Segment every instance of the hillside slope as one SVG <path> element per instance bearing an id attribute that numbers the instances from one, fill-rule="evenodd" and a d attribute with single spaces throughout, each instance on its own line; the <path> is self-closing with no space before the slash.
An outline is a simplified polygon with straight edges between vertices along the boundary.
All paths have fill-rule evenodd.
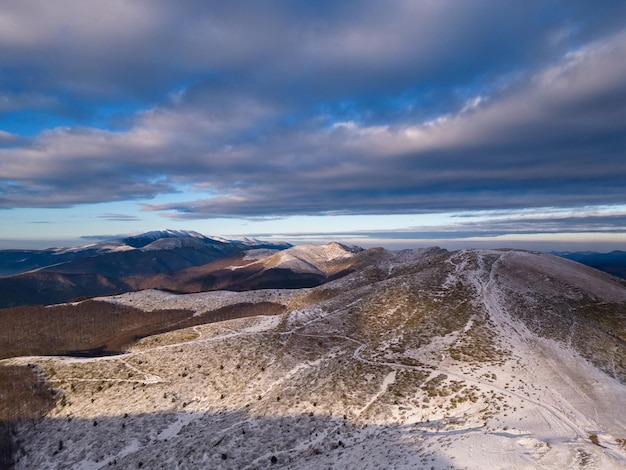
<path id="1" fill-rule="evenodd" d="M 284 314 L 251 317 L 204 325 L 143 338 L 124 355 L 89 359 L 28 357 L 4 360 L 5 365 L 35 364 L 59 393 L 55 407 L 35 426 L 28 424 L 18 427 L 17 468 L 276 468 L 412 469 L 416 468 L 615 469 L 626 466 L 626 355 L 626 285 L 620 280 L 566 260 L 529 252 L 474 250 L 453 252 L 437 249 L 392 252 L 376 248 L 355 254 L 354 273 L 318 287 L 289 291 L 275 290 L 257 291 L 254 295 L 285 306 Z M 177 296 L 153 290 L 98 299 L 147 311 L 182 309 L 198 314 L 223 302 L 244 301 L 251 293 L 205 293 Z"/>
<path id="2" fill-rule="evenodd" d="M 124 280 L 136 290 L 145 289 L 162 289 L 179 293 L 191 293 L 216 290 L 225 290 L 243 291 L 255 289 L 313 287 L 347 274 L 355 269 L 354 266 L 360 259 L 355 255 L 363 250 L 357 247 L 349 247 L 336 243 L 330 243 L 322 246 L 310 245 L 295 246 L 284 250 L 254 249 L 201 266 L 190 268 L 174 273 L 164 273 L 147 276 L 130 277 Z"/>

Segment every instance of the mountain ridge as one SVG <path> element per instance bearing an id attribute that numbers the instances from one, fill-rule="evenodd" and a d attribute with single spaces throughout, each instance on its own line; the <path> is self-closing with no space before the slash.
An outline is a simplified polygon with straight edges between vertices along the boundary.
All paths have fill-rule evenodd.
<path id="1" fill-rule="evenodd" d="M 437 247 L 394 252 L 379 248 L 352 252 L 327 246 L 298 248 L 310 261 L 326 252 L 328 274 L 347 261 L 350 271 L 313 288 L 177 293 L 143 290 L 89 300 L 90 304 L 52 307 L 57 314 L 130 309 L 134 319 L 169 318 L 162 312 L 176 311 L 184 323 L 171 323 L 164 332 L 154 332 L 155 324 L 131 322 L 135 338 L 116 356 L 85 358 L 59 357 L 16 357 L 2 361 L 3 365 L 39 371 L 57 395 L 35 426 L 25 423 L 13 429 L 20 442 L 15 452 L 16 468 L 68 466 L 130 468 L 145 467 L 228 468 L 419 468 L 449 469 L 622 468 L 626 465 L 626 416 L 620 404 L 626 400 L 626 281 L 557 256 L 518 250 L 445 250 Z M 241 265 L 260 264 L 284 251 L 237 255 Z M 91 317 L 80 328 L 88 339 Z M 17 331 L 39 337 L 36 331 L 15 326 Z M 54 331 L 67 331 L 61 323 Z"/>

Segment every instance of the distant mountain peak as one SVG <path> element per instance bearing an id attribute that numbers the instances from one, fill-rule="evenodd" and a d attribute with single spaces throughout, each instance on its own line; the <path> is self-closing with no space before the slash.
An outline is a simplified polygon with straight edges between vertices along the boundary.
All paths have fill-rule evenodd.
<path id="1" fill-rule="evenodd" d="M 141 248 L 157 240 L 163 239 L 182 238 L 192 238 L 214 243 L 229 243 L 229 241 L 218 237 L 209 237 L 195 231 L 178 230 L 168 229 L 162 229 L 138 234 L 123 238 L 119 241 L 136 248 Z"/>

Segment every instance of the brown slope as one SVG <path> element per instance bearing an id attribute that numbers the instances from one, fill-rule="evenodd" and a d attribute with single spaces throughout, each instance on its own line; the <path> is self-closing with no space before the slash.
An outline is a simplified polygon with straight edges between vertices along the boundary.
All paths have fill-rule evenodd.
<path id="1" fill-rule="evenodd" d="M 147 336 L 206 323 L 263 314 L 268 315 L 282 313 L 284 309 L 282 305 L 269 302 L 248 302 L 238 303 L 215 309 L 210 309 L 198 315 L 189 310 L 177 309 L 155 310 L 148 312 L 131 307 L 108 302 L 90 300 L 73 304 L 63 304 L 50 307 L 32 306 L 4 309 L 0 310 L 0 322 L 3 326 L 0 332 L 0 359 L 19 356 L 44 355 L 64 355 L 97 356 L 120 352 L 138 339 Z"/>
<path id="2" fill-rule="evenodd" d="M 260 263 L 244 264 L 242 257 L 238 255 L 227 259 L 221 260 L 199 267 L 190 268 L 179 272 L 129 278 L 125 280 L 134 290 L 147 289 L 157 289 L 180 293 L 192 293 L 217 290 L 229 290 L 240 291 L 269 288 L 290 288 L 311 287 L 319 285 L 326 281 L 326 276 L 309 273 L 297 273 L 288 269 L 274 268 L 268 269 Z"/>
<path id="3" fill-rule="evenodd" d="M 252 258 L 244 253 L 214 261 L 203 266 L 190 268 L 174 273 L 164 273 L 148 276 L 137 276 L 124 279 L 135 290 L 146 289 L 158 289 L 181 293 L 191 293 L 215 290 L 229 290 L 240 291 L 271 288 L 291 288 L 314 287 L 353 272 L 356 264 L 361 258 L 355 255 L 358 250 L 337 244 L 329 244 L 320 247 L 314 246 L 295 247 L 257 259 Z M 343 256 L 334 257 L 329 252 L 339 253 Z"/>
<path id="4" fill-rule="evenodd" d="M 0 308 L 6 308 L 27 305 L 46 305 L 66 302 L 79 297 L 118 294 L 131 289 L 124 281 L 96 274 L 67 274 L 39 271 L 9 277 L 0 278 Z"/>

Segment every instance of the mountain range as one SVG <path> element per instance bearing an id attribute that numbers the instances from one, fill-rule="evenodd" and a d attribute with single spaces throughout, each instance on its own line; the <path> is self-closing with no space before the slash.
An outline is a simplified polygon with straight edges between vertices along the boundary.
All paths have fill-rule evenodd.
<path id="1" fill-rule="evenodd" d="M 284 249 L 292 246 L 287 243 L 272 243 L 249 238 L 238 240 L 229 240 L 218 237 L 210 237 L 193 231 L 171 230 L 159 230 L 95 243 L 83 246 L 67 248 L 52 248 L 41 250 L 0 250 L 0 276 L 8 276 L 40 270 L 64 273 L 95 273 L 117 277 L 162 272 L 173 272 L 190 267 L 208 263 L 217 259 L 251 249 L 267 248 L 272 249 Z"/>
<path id="2" fill-rule="evenodd" d="M 626 306 L 626 281 L 598 270 L 554 255 L 516 250 L 445 250 L 440 248 L 394 251 L 379 248 L 363 249 L 341 245 L 266 246 L 248 242 L 237 252 L 177 271 L 130 274 L 122 279 L 129 291 L 54 306 L 26 305 L 0 310 L 0 398 L 0 460 L 16 468 L 210 468 L 483 469 L 624 468 L 626 464 Z"/>
<path id="3" fill-rule="evenodd" d="M 159 230 L 71 248 L 53 248 L 42 250 L 0 250 L 0 308 L 39 304 L 45 305 L 102 295 L 112 295 L 142 289 L 161 289 L 179 293 L 188 293 L 219 289 L 244 290 L 263 288 L 289 288 L 312 287 L 350 272 L 351 266 L 316 266 L 309 258 L 318 248 L 312 245 L 294 247 L 287 243 L 273 243 L 250 238 L 235 240 L 207 236 L 194 231 L 172 230 Z M 626 279 L 626 252 L 614 251 L 610 253 L 576 252 L 553 252 L 552 254 L 578 262 Z M 362 250 L 358 247 L 345 247 L 349 250 Z M 317 254 L 317 260 L 322 259 L 325 254 Z M 275 257 L 265 260 L 270 253 Z M 277 253 L 283 250 L 290 250 L 282 254 Z"/>
<path id="4" fill-rule="evenodd" d="M 286 243 L 270 243 L 252 239 L 230 240 L 206 236 L 192 231 L 162 230 L 111 240 L 74 248 L 53 248 L 45 250 L 0 250 L 0 272 L 6 276 L 0 278 L 0 308 L 34 304 L 49 304 L 65 302 L 78 298 L 115 294 L 135 290 L 136 286 L 144 285 L 156 288 L 168 288 L 174 281 L 168 282 L 168 274 L 179 273 L 185 278 L 184 271 L 190 268 L 207 265 L 217 260 L 233 257 L 233 264 L 249 250 L 282 250 L 292 246 Z M 208 278 L 212 269 L 219 269 L 210 265 L 204 275 Z M 144 277 L 151 277 L 153 284 L 149 283 Z M 164 284 L 158 283 L 162 277 Z"/>

